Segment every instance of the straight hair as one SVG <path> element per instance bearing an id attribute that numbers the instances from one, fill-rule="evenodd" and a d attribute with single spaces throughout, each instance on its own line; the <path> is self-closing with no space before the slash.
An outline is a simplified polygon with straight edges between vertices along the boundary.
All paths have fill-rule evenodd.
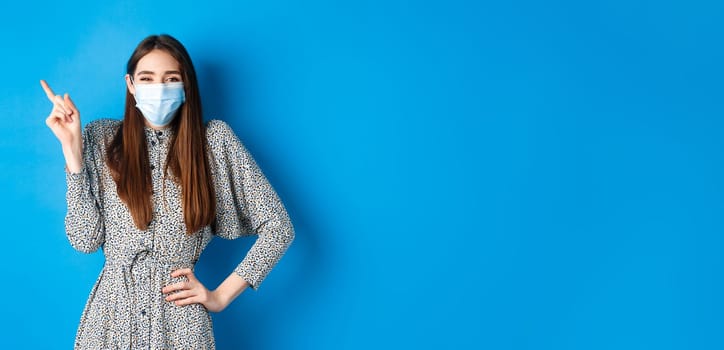
<path id="1" fill-rule="evenodd" d="M 169 127 L 174 131 L 163 172 L 181 186 L 183 211 L 187 234 L 191 234 L 214 222 L 216 213 L 216 203 L 209 162 L 207 158 L 206 139 L 200 96 L 196 75 L 190 56 L 182 44 L 171 36 L 163 34 L 149 36 L 139 43 L 127 63 L 127 72 L 132 78 L 140 59 L 153 50 L 161 50 L 172 56 L 180 65 L 186 98 Z M 127 88 L 124 118 L 114 137 L 107 148 L 106 160 L 117 187 L 118 196 L 128 207 L 136 226 L 141 230 L 147 230 L 153 218 L 151 171 L 144 128 L 145 124 L 143 115 L 135 106 L 135 98 Z"/>

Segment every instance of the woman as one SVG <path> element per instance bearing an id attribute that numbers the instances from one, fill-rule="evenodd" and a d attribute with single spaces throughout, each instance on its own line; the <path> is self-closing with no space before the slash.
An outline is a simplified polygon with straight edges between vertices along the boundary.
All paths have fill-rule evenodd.
<path id="1" fill-rule="evenodd" d="M 215 347 L 209 311 L 220 312 L 250 285 L 255 290 L 285 252 L 294 237 L 294 231 L 284 206 L 251 156 L 226 123 L 214 119 L 204 126 L 197 79 L 190 57 L 180 42 L 168 35 L 146 37 L 136 48 L 127 64 L 125 113 L 122 121 L 107 119 L 92 121 L 81 134 L 80 114 L 68 94 L 56 96 L 44 80 L 40 82 L 54 107 L 45 122 L 60 141 L 66 162 L 67 199 L 66 234 L 72 246 L 81 252 L 92 252 L 103 246 L 105 265 L 91 292 L 81 318 L 75 344 L 75 349 L 142 348 L 207 349 Z M 252 234 L 258 234 L 256 242 L 234 271 L 214 290 L 208 290 L 194 275 L 193 268 L 203 250 L 214 235 L 229 239 Z"/>

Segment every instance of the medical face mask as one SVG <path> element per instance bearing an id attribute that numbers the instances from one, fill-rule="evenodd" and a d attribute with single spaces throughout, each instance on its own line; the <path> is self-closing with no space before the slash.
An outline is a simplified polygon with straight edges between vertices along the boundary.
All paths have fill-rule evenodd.
<path id="1" fill-rule="evenodd" d="M 142 113 L 148 122 L 152 125 L 158 127 L 162 127 L 168 125 L 173 119 L 178 108 L 182 105 L 185 100 L 184 86 L 182 82 L 176 82 L 172 83 L 134 84 L 135 92 L 136 106 Z"/>

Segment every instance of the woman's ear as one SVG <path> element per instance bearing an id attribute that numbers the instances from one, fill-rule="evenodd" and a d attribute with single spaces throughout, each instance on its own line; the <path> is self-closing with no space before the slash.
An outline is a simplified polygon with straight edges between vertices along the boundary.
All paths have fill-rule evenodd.
<path id="1" fill-rule="evenodd" d="M 128 90 L 131 94 L 135 96 L 135 87 L 134 87 L 129 74 L 126 74 L 125 77 L 126 82 Z"/>

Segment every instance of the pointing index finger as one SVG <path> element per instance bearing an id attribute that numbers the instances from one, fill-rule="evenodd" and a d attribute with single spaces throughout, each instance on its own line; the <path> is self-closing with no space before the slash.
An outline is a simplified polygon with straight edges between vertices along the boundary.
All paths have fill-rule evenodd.
<path id="1" fill-rule="evenodd" d="M 45 80 L 40 80 L 40 83 L 46 94 L 48 99 L 52 102 L 54 103 L 55 97 L 56 96 L 52 89 L 50 87 Z"/>

